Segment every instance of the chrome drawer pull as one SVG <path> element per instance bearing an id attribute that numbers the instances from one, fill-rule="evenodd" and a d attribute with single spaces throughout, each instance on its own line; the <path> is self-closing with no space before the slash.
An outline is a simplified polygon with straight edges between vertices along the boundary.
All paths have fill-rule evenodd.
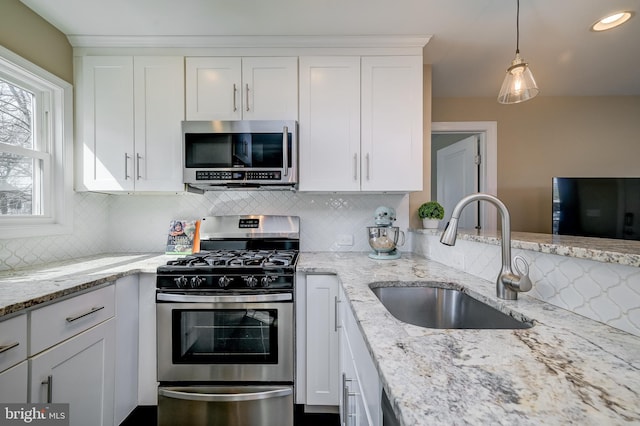
<path id="1" fill-rule="evenodd" d="M 13 342 L 3 346 L 0 346 L 0 354 L 8 351 L 13 348 L 18 346 L 19 344 L 19 342 Z"/>
<path id="2" fill-rule="evenodd" d="M 75 321 L 79 319 L 92 314 L 105 308 L 104 306 L 99 306 L 101 307 L 94 307 L 92 308 L 88 311 L 82 314 L 75 316 L 66 318 L 66 321 L 70 323 Z"/>
<path id="3" fill-rule="evenodd" d="M 48 403 L 52 403 L 53 397 L 52 393 L 53 389 L 53 376 L 49 375 L 46 380 L 41 382 L 42 385 L 46 385 L 47 387 L 47 395 L 46 402 Z"/>

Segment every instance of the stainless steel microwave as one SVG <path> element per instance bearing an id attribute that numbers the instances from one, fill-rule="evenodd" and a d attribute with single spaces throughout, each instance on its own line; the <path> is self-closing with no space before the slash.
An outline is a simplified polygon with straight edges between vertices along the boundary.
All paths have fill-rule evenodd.
<path id="1" fill-rule="evenodd" d="M 182 121 L 184 166 L 183 171 L 184 183 L 201 190 L 209 190 L 231 188 L 261 188 L 270 189 L 295 188 L 298 182 L 298 138 L 296 121 L 245 120 L 241 121 Z"/>

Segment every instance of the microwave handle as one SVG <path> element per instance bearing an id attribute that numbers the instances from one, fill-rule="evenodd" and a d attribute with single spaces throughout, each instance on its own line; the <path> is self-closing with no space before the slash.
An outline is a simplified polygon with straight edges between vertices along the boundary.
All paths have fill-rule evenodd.
<path id="1" fill-rule="evenodd" d="M 289 166 L 288 161 L 288 127 L 284 125 L 283 130 L 283 161 L 284 169 L 283 174 L 284 176 L 288 176 L 288 170 Z"/>

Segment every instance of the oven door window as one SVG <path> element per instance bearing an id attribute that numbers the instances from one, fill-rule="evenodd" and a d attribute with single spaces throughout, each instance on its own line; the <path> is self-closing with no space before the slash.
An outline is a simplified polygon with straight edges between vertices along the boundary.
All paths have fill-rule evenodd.
<path id="1" fill-rule="evenodd" d="M 277 364 L 278 360 L 277 327 L 277 309 L 216 309 L 214 310 L 173 310 L 172 316 L 173 328 L 173 362 L 177 364 Z"/>

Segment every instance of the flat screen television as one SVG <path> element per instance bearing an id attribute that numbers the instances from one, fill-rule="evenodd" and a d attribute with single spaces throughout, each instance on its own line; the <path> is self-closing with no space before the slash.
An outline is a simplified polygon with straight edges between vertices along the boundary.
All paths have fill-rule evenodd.
<path id="1" fill-rule="evenodd" d="M 634 240 L 640 240 L 640 178 L 553 177 L 552 204 L 552 229 L 554 234 L 593 237 Z"/>

